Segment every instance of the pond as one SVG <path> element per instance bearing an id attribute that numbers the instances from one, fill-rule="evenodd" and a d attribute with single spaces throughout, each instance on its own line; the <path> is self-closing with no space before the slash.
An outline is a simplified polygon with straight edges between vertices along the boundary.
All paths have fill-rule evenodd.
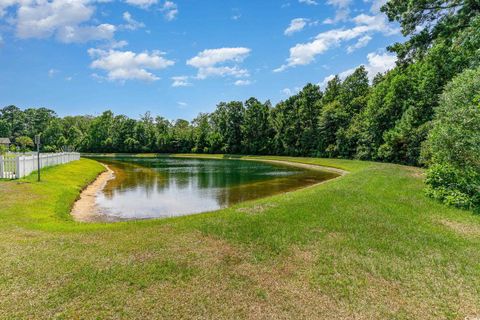
<path id="1" fill-rule="evenodd" d="M 171 217 L 211 211 L 227 207 L 240 202 L 264 197 L 306 187 L 338 176 L 338 174 L 329 171 L 313 170 L 275 163 L 229 159 L 222 160 L 210 159 L 176 158 L 162 157 L 158 158 L 132 157 L 116 157 L 114 158 L 94 158 L 110 168 L 114 173 L 114 179 L 108 181 L 103 189 L 97 194 L 96 201 L 97 220 L 110 221 Z"/>

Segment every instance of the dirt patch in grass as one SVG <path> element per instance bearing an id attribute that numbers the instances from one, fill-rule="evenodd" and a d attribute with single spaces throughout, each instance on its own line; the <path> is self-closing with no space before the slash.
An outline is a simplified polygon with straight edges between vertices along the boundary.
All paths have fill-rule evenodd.
<path id="1" fill-rule="evenodd" d="M 425 177 L 425 170 L 420 168 L 414 167 L 406 167 L 408 172 L 410 176 L 415 178 L 418 179 L 424 179 Z"/>
<path id="2" fill-rule="evenodd" d="M 271 209 L 277 207 L 277 205 L 275 204 L 269 203 L 265 203 L 263 204 L 256 204 L 252 206 L 248 207 L 242 207 L 237 209 L 236 211 L 239 212 L 249 214 L 259 214 L 264 212 L 269 209 Z"/>
<path id="3" fill-rule="evenodd" d="M 475 237 L 480 237 L 480 226 L 477 224 L 469 224 L 461 222 L 444 219 L 439 222 L 445 226 L 459 234 L 466 236 Z"/>

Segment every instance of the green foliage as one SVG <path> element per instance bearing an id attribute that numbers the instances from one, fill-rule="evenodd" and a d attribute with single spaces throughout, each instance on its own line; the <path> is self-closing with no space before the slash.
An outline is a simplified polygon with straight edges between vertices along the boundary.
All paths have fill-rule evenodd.
<path id="1" fill-rule="evenodd" d="M 278 104 L 274 109 L 272 113 L 272 125 L 275 132 L 274 139 L 274 149 L 276 154 L 295 155 L 313 155 L 317 153 L 318 144 L 317 139 L 319 132 L 318 117 L 321 110 L 321 103 L 322 93 L 317 85 L 307 84 L 299 93 Z"/>
<path id="2" fill-rule="evenodd" d="M 403 44 L 397 43 L 390 48 L 396 52 L 401 60 L 407 60 L 422 57 L 438 40 L 449 39 L 455 41 L 455 38 L 470 26 L 475 19 L 477 19 L 480 12 L 480 2 L 477 0 L 423 0 L 419 1 L 413 0 L 390 0 L 382 7 L 382 11 L 387 14 L 390 21 L 398 21 L 402 28 L 402 34 L 410 38 Z"/>
<path id="3" fill-rule="evenodd" d="M 273 136 L 273 130 L 269 118 L 271 110 L 271 105 L 269 101 L 262 103 L 255 98 L 251 98 L 245 102 L 245 115 L 242 130 L 243 139 L 242 143 L 243 147 L 243 152 L 247 154 L 269 154 Z"/>
<path id="4" fill-rule="evenodd" d="M 7 153 L 8 149 L 6 146 L 2 145 L 0 145 L 0 155 L 3 155 Z"/>
<path id="5" fill-rule="evenodd" d="M 427 172 L 427 177 L 425 181 L 428 186 L 426 190 L 427 195 L 439 200 L 448 205 L 450 205 L 465 209 L 470 209 L 477 210 L 480 206 L 480 174 L 470 169 L 465 169 L 461 170 L 451 165 L 443 163 L 444 164 L 435 164 L 431 166 Z"/>
<path id="6" fill-rule="evenodd" d="M 20 136 L 15 139 L 15 143 L 19 146 L 21 152 L 25 152 L 30 151 L 30 147 L 31 149 L 34 145 L 34 143 L 33 141 L 30 137 L 26 136 Z"/>
<path id="7" fill-rule="evenodd" d="M 428 174 L 427 183 L 429 187 L 428 194 L 447 203 L 463 207 L 480 209 L 480 68 L 472 70 L 467 70 L 453 80 L 446 88 L 440 100 L 440 105 L 433 123 L 433 127 L 424 146 L 423 154 L 426 162 L 432 164 Z"/>

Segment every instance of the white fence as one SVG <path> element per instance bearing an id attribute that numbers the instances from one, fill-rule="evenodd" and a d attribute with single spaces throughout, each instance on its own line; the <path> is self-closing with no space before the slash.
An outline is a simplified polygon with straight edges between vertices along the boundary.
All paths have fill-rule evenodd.
<path id="1" fill-rule="evenodd" d="M 0 157 L 0 179 L 18 179 L 26 176 L 38 169 L 37 155 L 33 155 L 28 155 L 1 156 Z M 71 152 L 69 153 L 50 153 L 40 154 L 40 168 L 63 164 L 80 159 L 80 153 Z"/>

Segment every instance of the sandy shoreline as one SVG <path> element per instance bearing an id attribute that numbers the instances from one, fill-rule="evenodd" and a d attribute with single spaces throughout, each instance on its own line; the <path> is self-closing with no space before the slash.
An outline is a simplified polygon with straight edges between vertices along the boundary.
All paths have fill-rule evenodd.
<path id="1" fill-rule="evenodd" d="M 75 221 L 82 222 L 90 222 L 94 221 L 94 217 L 101 215 L 101 213 L 96 203 L 96 197 L 100 191 L 102 191 L 108 181 L 115 178 L 114 172 L 106 165 L 102 164 L 106 170 L 98 176 L 94 182 L 87 186 L 80 195 L 80 199 L 75 202 L 73 207 L 71 213 Z"/>

